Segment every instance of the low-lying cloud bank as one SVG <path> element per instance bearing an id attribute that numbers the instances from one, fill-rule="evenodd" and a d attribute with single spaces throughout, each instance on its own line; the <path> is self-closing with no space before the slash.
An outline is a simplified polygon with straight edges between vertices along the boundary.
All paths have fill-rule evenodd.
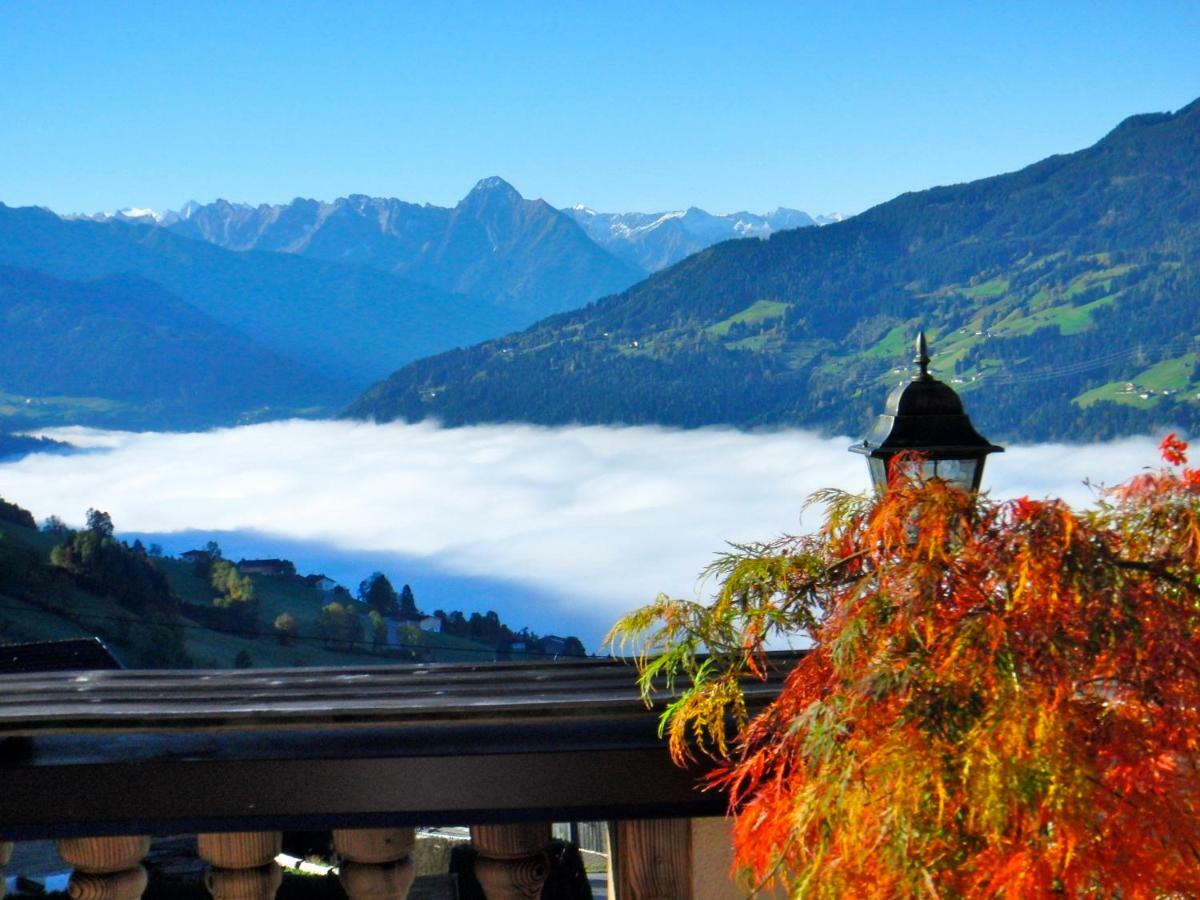
<path id="1" fill-rule="evenodd" d="M 814 527 L 815 512 L 802 523 L 799 510 L 808 493 L 829 485 L 859 491 L 868 486 L 862 459 L 847 453 L 848 439 L 826 439 L 802 431 L 750 434 L 720 429 L 678 431 L 654 428 L 492 426 L 446 429 L 431 425 L 291 421 L 194 434 L 141 434 L 60 428 L 48 434 L 95 451 L 70 457 L 38 455 L 0 466 L 0 494 L 31 509 L 40 518 L 53 514 L 78 524 L 89 506 L 109 511 L 121 532 L 254 532 L 295 542 L 319 543 L 355 555 L 416 558 L 447 572 L 527 585 L 582 621 L 605 622 L 662 591 L 689 596 L 697 591 L 696 575 L 728 541 L 743 542 Z M 997 497 L 1058 495 L 1082 506 L 1094 496 L 1084 481 L 1115 483 L 1158 460 L 1152 439 L 1131 439 L 1102 445 L 1014 447 L 990 460 L 985 482 Z"/>

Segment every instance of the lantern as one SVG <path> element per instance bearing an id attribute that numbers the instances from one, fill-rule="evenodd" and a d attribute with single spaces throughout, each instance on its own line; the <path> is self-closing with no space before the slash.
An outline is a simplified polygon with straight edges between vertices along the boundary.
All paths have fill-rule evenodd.
<path id="1" fill-rule="evenodd" d="M 965 412 L 960 398 L 952 388 L 931 376 L 928 371 L 929 358 L 925 336 L 922 331 L 917 337 L 915 362 L 920 370 L 910 381 L 898 385 L 888 397 L 884 411 L 863 441 L 848 449 L 867 456 L 871 479 L 877 491 L 886 490 L 890 460 L 899 453 L 914 452 L 923 456 L 922 474 L 926 478 L 941 478 L 973 491 L 979 491 L 986 455 L 1004 451 L 1002 447 L 992 444 L 976 431 Z"/>

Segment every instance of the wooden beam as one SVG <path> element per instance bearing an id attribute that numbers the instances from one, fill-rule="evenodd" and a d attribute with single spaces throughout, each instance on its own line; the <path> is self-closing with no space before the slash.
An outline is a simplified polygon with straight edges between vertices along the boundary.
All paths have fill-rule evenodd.
<path id="1" fill-rule="evenodd" d="M 161 834 L 248 830 L 494 823 L 528 820 L 558 821 L 713 814 L 723 808 L 721 797 L 696 789 L 697 774 L 674 767 L 661 743 L 635 750 L 564 750 L 558 753 L 549 741 L 544 752 L 461 754 L 456 746 L 426 745 L 430 755 L 406 756 L 403 741 L 341 739 L 317 731 L 295 746 L 282 739 L 251 738 L 245 747 L 235 740 L 157 739 L 147 748 L 132 738 L 80 743 L 62 739 L 40 739 L 29 754 L 0 755 L 0 818 L 8 838 L 21 840 L 72 835 L 138 833 Z M 355 758 L 367 748 L 381 755 Z"/>
<path id="2" fill-rule="evenodd" d="M 386 666 L 357 668 L 189 671 L 173 670 L 58 672 L 0 675 L 0 737 L 57 734 L 297 729 L 307 727 L 371 727 L 444 723 L 546 721 L 560 722 L 592 718 L 655 720 L 655 714 L 642 705 L 634 667 L 616 660 L 588 660 L 576 662 L 525 664 Z M 752 706 L 771 700 L 797 656 L 790 654 L 773 661 L 768 681 L 748 680 L 743 687 Z M 664 692 L 664 702 L 676 695 Z"/>

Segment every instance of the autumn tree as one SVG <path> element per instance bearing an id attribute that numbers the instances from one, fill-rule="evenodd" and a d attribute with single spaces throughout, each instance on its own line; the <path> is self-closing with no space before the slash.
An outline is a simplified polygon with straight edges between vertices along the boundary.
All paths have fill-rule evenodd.
<path id="1" fill-rule="evenodd" d="M 295 636 L 298 629 L 297 621 L 291 613 L 287 612 L 283 612 L 275 618 L 273 625 L 278 640 L 281 645 L 288 645 Z"/>
<path id="2" fill-rule="evenodd" d="M 368 613 L 368 625 L 371 635 L 371 640 L 374 647 L 379 648 L 387 643 L 387 623 L 383 616 L 375 609 L 371 609 Z"/>
<path id="3" fill-rule="evenodd" d="M 210 569 L 210 585 L 219 593 L 213 599 L 213 605 L 222 610 L 229 626 L 239 631 L 254 631 L 256 627 L 258 606 L 253 583 L 249 575 L 242 575 L 236 566 L 227 560 L 217 558 L 212 561 Z"/>
<path id="4" fill-rule="evenodd" d="M 354 645 L 363 639 L 363 625 L 353 604 L 345 604 L 335 601 L 323 607 L 317 618 L 317 627 L 327 649 L 340 649 L 348 651 L 354 650 Z"/>
<path id="5" fill-rule="evenodd" d="M 616 625 L 615 639 L 634 645 L 647 697 L 657 678 L 680 679 L 681 695 L 663 713 L 672 753 L 680 761 L 704 752 L 718 759 L 710 784 L 729 793 L 737 863 L 761 883 L 779 883 L 802 897 L 1155 897 L 1200 895 L 1200 470 L 1187 468 L 1183 444 L 1170 437 L 1162 445 L 1168 467 L 1100 493 L 1095 507 L 1078 512 L 1057 499 L 996 502 L 934 479 L 923 484 L 911 460 L 898 466 L 887 494 L 872 498 L 827 491 L 814 498 L 827 506 L 819 533 L 736 548 L 712 567 L 721 584 L 711 604 L 661 598 Z M 752 715 L 745 705 L 740 680 L 765 674 L 773 641 L 800 631 L 812 642 L 773 703 Z"/>
<path id="6" fill-rule="evenodd" d="M 226 560 L 218 559 L 212 565 L 210 576 L 210 585 L 220 593 L 212 600 L 216 607 L 236 607 L 241 604 L 252 605 L 255 599 L 254 586 L 249 576 L 243 576 L 235 565 Z"/>

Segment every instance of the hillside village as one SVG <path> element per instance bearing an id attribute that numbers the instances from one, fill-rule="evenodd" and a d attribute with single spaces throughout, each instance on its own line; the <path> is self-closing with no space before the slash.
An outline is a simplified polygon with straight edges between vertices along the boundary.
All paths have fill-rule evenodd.
<path id="1" fill-rule="evenodd" d="M 410 585 L 396 589 L 385 573 L 373 572 L 353 590 L 322 573 L 300 573 L 292 560 L 275 558 L 227 560 L 214 542 L 172 557 L 159 547 L 119 541 L 107 513 L 90 509 L 86 528 L 74 531 L 52 516 L 39 527 L 28 511 L 0 499 L 0 644 L 97 636 L 106 642 L 126 668 L 161 666 L 207 668 L 377 664 L 391 662 L 479 662 L 510 659 L 552 659 L 585 656 L 585 649 L 576 636 L 539 635 L 526 627 L 513 629 L 493 611 L 422 610 Z"/>

